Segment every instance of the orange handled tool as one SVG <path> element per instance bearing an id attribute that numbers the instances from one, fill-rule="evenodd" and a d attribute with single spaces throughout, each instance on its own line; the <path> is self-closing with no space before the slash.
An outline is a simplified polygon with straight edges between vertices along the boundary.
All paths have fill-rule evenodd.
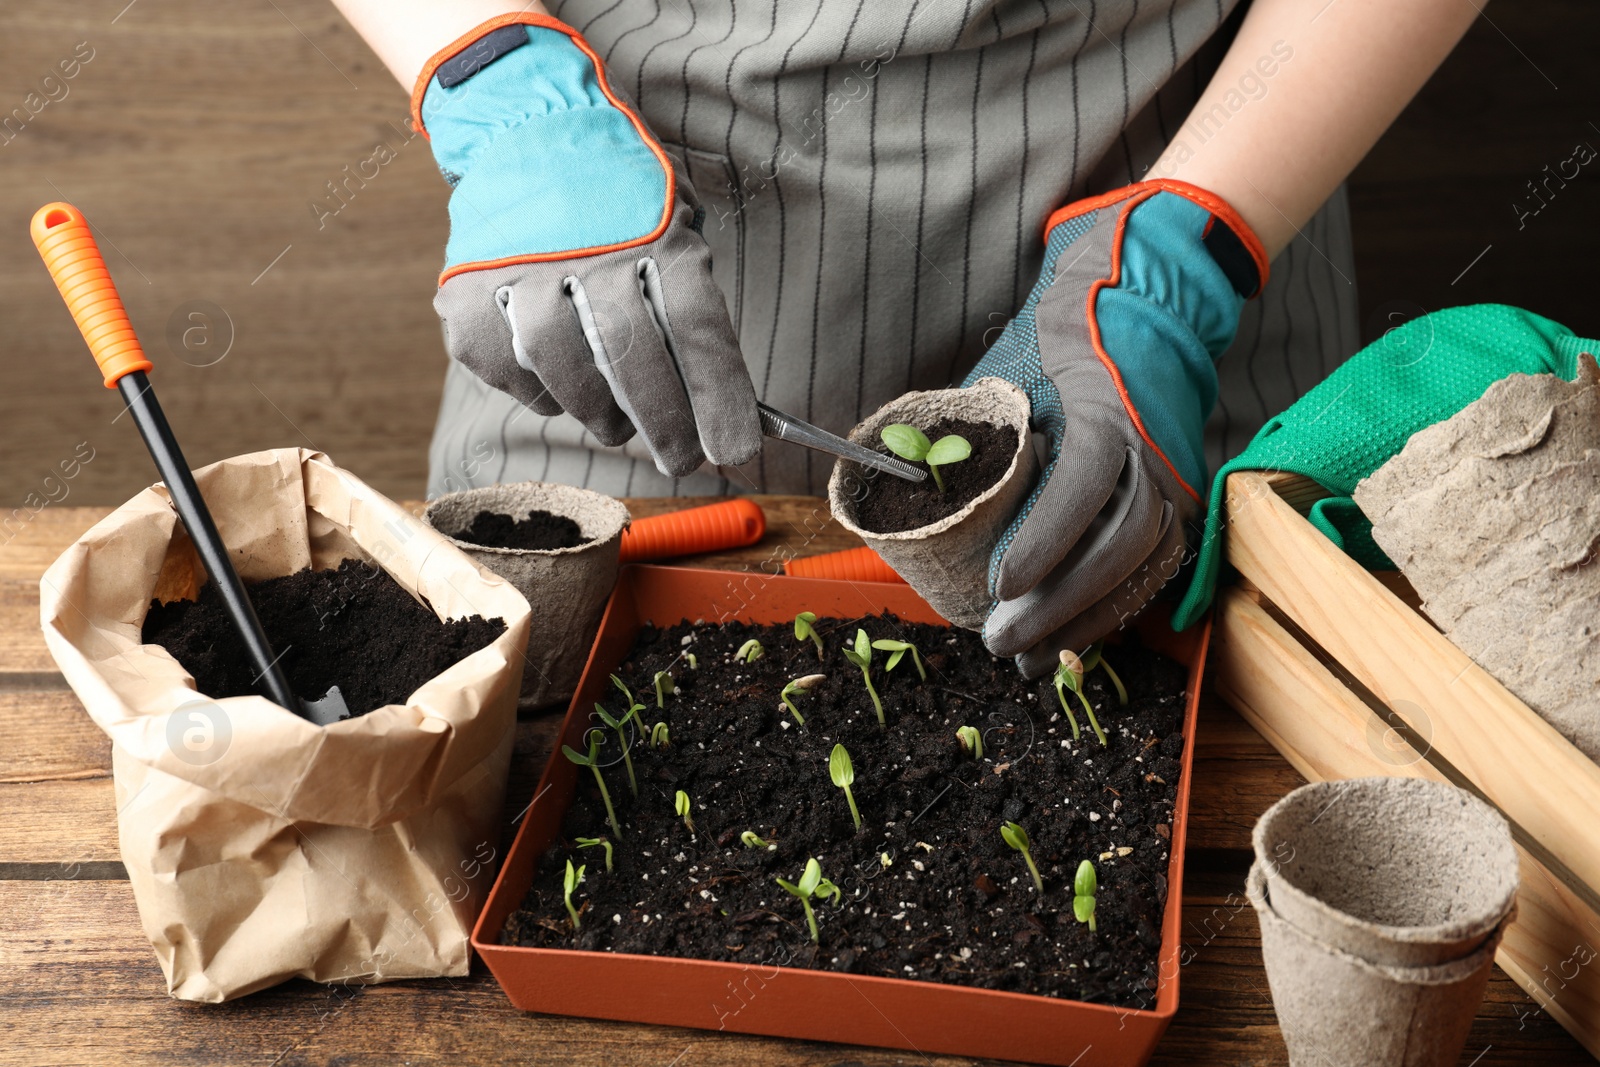
<path id="1" fill-rule="evenodd" d="M 153 368 L 142 349 L 86 220 L 74 206 L 60 202 L 47 205 L 34 214 L 30 229 L 35 244 L 103 374 L 105 386 L 119 390 L 157 466 L 175 508 L 244 645 L 266 696 L 279 705 L 324 726 L 349 714 L 337 685 L 318 701 L 299 701 L 270 645 L 145 373 Z"/>
<path id="2" fill-rule="evenodd" d="M 785 573 L 791 576 L 852 581 L 892 582 L 905 584 L 905 580 L 868 546 L 788 560 L 784 567 Z"/>
<path id="3" fill-rule="evenodd" d="M 35 212 L 30 229 L 34 242 L 102 372 L 106 388 L 114 388 L 126 374 L 153 370 L 139 343 L 89 227 L 79 211 L 66 203 L 52 203 Z"/>
<path id="4" fill-rule="evenodd" d="M 747 498 L 736 497 L 718 503 L 636 520 L 623 532 L 619 557 L 622 563 L 639 562 L 745 546 L 759 541 L 766 531 L 766 517 L 760 506 Z"/>

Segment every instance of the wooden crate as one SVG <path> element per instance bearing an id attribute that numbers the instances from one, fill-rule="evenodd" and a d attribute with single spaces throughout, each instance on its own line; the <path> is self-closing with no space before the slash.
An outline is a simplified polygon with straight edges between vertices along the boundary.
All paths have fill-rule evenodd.
<path id="1" fill-rule="evenodd" d="M 1219 593 L 1213 645 L 1218 690 L 1303 774 L 1314 781 L 1373 775 L 1402 775 L 1454 782 L 1494 803 L 1512 823 L 1522 865 L 1517 916 L 1498 952 L 1497 962 L 1545 1011 L 1600 1058 L 1600 804 L 1600 768 L 1446 639 L 1420 611 L 1416 596 L 1399 574 L 1373 575 L 1350 560 L 1303 517 L 1324 491 L 1305 477 L 1279 474 L 1240 473 L 1227 480 L 1228 558 L 1242 580 Z"/>

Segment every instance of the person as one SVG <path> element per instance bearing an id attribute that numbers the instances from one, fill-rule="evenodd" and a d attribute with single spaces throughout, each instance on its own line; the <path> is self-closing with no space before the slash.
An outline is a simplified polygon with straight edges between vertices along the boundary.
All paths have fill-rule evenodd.
<path id="1" fill-rule="evenodd" d="M 412 96 L 412 113 L 449 185 L 450 232 L 436 303 L 452 360 L 430 452 L 430 493 L 525 478 L 568 482 L 622 495 L 821 491 L 831 464 L 799 447 L 761 447 L 756 398 L 840 434 L 895 395 L 997 374 L 1027 391 L 1044 454 L 1043 474 L 994 552 L 986 645 L 1033 675 L 1113 628 L 1178 570 L 1201 512 L 1206 473 L 1358 346 L 1345 177 L 1457 42 L 1478 11 L 1468 0 L 1256 0 L 1242 8 L 1224 0 L 810 0 L 550 0 L 334 0 Z"/>

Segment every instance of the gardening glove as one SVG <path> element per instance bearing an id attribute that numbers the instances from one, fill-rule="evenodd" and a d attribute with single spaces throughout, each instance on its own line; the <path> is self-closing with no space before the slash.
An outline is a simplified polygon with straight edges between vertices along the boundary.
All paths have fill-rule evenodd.
<path id="1" fill-rule="evenodd" d="M 449 204 L 451 227 L 435 307 L 444 323 L 449 353 L 480 378 L 541 414 L 572 413 L 602 445 L 619 445 L 640 431 L 658 468 L 668 476 L 686 476 L 705 461 L 733 466 L 750 460 L 761 447 L 756 399 L 699 226 L 703 217 L 691 186 L 605 71 L 599 57 L 575 31 L 551 17 L 524 13 L 491 19 L 434 57 L 423 69 L 413 96 L 413 116 L 453 191 Z"/>
<path id="2" fill-rule="evenodd" d="M 1056 665 L 1059 649 L 1082 649 L 1134 614 L 1172 577 L 1181 561 L 1190 524 L 1201 514 L 1204 479 L 1203 428 L 1219 389 L 1214 362 L 1233 340 L 1243 303 L 1264 285 L 1269 269 L 1259 239 L 1224 201 L 1185 182 L 1154 179 L 1067 206 L 1047 222 L 1045 265 L 1028 301 L 967 379 L 998 375 L 1025 389 L 1031 403 L 1033 428 L 1046 437 L 1045 471 L 993 551 L 988 582 L 996 604 L 983 627 L 984 644 L 997 655 L 1014 656 L 1025 676 L 1036 676 Z"/>
<path id="3" fill-rule="evenodd" d="M 1220 571 L 1227 475 L 1242 470 L 1282 471 L 1310 477 L 1330 493 L 1311 507 L 1308 520 L 1357 562 L 1370 569 L 1396 569 L 1371 538 L 1371 524 L 1351 498 L 1357 484 L 1399 452 L 1415 432 L 1453 416 L 1480 397 L 1491 384 L 1511 374 L 1553 374 L 1570 381 L 1576 376 L 1579 354 L 1600 352 L 1600 342 L 1575 336 L 1571 330 L 1535 314 L 1504 305 L 1479 305 L 1448 309 L 1423 316 L 1394 329 L 1353 356 L 1288 409 L 1265 424 L 1246 449 L 1216 472 L 1206 525 L 1191 583 L 1171 622 L 1174 629 L 1183 629 L 1205 617 Z"/>

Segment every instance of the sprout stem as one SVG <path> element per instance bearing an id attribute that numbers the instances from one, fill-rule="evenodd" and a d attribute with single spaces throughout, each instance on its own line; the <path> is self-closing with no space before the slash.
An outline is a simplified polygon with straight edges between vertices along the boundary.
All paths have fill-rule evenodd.
<path id="1" fill-rule="evenodd" d="M 1022 853 L 1032 876 L 1035 885 L 1038 892 L 1042 894 L 1044 889 L 1042 878 L 1029 849 L 1023 849 Z"/>
<path id="2" fill-rule="evenodd" d="M 591 764 L 590 766 L 603 798 L 607 813 L 609 823 L 618 840 L 623 839 L 623 835 L 607 788 L 598 764 Z"/>

